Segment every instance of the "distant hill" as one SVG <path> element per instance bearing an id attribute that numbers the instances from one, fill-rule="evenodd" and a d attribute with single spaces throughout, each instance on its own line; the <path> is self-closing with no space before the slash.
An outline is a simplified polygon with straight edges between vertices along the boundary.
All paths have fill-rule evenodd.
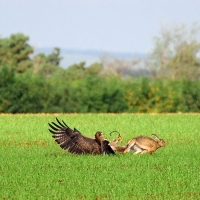
<path id="1" fill-rule="evenodd" d="M 131 53 L 113 52 L 106 52 L 98 50 L 84 50 L 66 49 L 62 49 L 61 47 L 61 55 L 63 58 L 61 62 L 61 66 L 65 68 L 72 65 L 76 63 L 85 62 L 86 64 L 86 66 L 88 66 L 96 62 L 101 62 L 101 57 L 104 55 L 110 56 L 112 57 L 125 59 L 138 58 L 142 59 L 146 57 L 146 55 L 145 54 L 137 53 Z M 50 54 L 53 50 L 55 48 L 36 48 L 34 51 L 34 55 L 41 53 L 48 54 Z"/>

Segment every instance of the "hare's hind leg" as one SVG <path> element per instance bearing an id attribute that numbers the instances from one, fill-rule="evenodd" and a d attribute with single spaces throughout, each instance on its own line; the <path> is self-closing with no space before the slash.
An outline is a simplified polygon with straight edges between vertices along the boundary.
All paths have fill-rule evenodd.
<path id="1" fill-rule="evenodd" d="M 141 153 L 142 155 L 143 150 L 141 149 L 136 150 L 133 154 L 136 154 Z"/>
<path id="2" fill-rule="evenodd" d="M 149 153 L 152 154 L 147 150 L 146 149 L 142 151 L 141 154 Z"/>
<path id="3" fill-rule="evenodd" d="M 126 148 L 123 153 L 125 154 L 125 153 L 129 152 L 132 146 L 136 143 L 136 139 L 134 138 L 127 144 Z"/>
<path id="4" fill-rule="evenodd" d="M 143 150 L 143 149 L 136 145 L 134 145 L 130 148 L 133 150 L 134 150 L 134 154 L 137 154 L 142 152 Z"/>

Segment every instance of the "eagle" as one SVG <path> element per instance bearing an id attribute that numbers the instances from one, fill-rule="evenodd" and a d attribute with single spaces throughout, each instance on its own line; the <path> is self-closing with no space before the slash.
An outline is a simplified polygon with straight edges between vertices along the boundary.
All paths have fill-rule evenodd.
<path id="1" fill-rule="evenodd" d="M 62 149 L 67 150 L 69 153 L 74 154 L 94 154 L 98 155 L 105 154 L 110 154 L 115 155 L 115 153 L 109 144 L 109 141 L 103 137 L 103 133 L 99 131 L 97 132 L 96 133 L 94 138 L 87 137 L 83 135 L 82 134 L 82 133 L 75 128 L 72 130 L 62 119 L 62 123 L 56 117 L 57 123 L 52 122 L 48 123 L 51 129 L 48 130 L 52 133 L 52 136 Z"/>

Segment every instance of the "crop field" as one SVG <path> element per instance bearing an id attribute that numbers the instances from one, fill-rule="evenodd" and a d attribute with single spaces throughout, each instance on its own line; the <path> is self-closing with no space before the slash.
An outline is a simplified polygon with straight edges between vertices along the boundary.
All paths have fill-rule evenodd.
<path id="1" fill-rule="evenodd" d="M 0 134 L 1 138 L 0 143 L 0 199 L 45 199 L 64 199 L 94 199 L 98 200 L 111 199 L 178 199 L 200 199 L 200 114 L 34 114 L 21 114 L 11 115 L 0 115 Z M 117 139 L 117 133 L 113 133 L 110 137 L 109 133 L 114 130 L 119 131 L 122 135 L 123 139 L 120 145 L 124 144 L 133 137 L 140 135 L 145 135 L 150 136 L 155 133 L 166 142 L 166 147 L 158 149 L 154 154 L 135 155 L 128 153 L 124 155 L 119 153 L 115 156 L 103 155 L 98 156 L 90 155 L 72 155 L 61 149 L 55 142 L 48 130 L 48 123 L 53 121 L 56 122 L 56 117 L 64 121 L 72 128 L 76 128 L 84 135 L 93 137 L 96 131 L 102 131 L 106 135 L 108 140 Z"/>

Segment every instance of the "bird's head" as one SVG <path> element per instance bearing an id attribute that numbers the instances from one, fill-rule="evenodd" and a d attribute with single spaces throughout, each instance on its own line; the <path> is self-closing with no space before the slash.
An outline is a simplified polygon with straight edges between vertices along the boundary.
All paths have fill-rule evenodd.
<path id="1" fill-rule="evenodd" d="M 95 135 L 95 139 L 100 145 L 101 143 L 101 141 L 104 140 L 103 136 L 103 132 L 98 131 L 98 133 L 97 131 Z"/>

